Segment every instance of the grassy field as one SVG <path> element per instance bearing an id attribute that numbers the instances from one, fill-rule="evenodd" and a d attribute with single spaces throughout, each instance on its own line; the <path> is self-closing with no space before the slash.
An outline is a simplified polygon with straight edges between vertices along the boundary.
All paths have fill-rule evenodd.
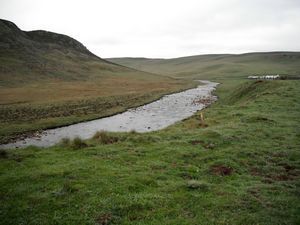
<path id="1" fill-rule="evenodd" d="M 93 139 L 84 141 L 77 139 L 73 141 L 65 140 L 59 145 L 45 149 L 31 147 L 21 150 L 1 151 L 0 176 L 0 224 L 151 224 L 265 224 L 276 225 L 300 223 L 300 176 L 300 120 L 299 116 L 300 102 L 300 81 L 248 81 L 240 79 L 223 80 L 216 93 L 219 97 L 218 102 L 203 111 L 205 120 L 201 122 L 198 114 L 164 130 L 147 134 L 129 133 L 98 133 Z"/>

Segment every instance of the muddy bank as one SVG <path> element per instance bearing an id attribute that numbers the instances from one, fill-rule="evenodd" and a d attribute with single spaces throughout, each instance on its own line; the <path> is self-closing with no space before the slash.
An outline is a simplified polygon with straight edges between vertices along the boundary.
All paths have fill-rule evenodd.
<path id="1" fill-rule="evenodd" d="M 120 132 L 126 132 L 134 130 L 138 132 L 148 132 L 162 129 L 168 126 L 193 115 L 194 113 L 215 101 L 216 97 L 211 95 L 218 83 L 207 81 L 200 81 L 203 83 L 196 88 L 194 88 L 181 92 L 164 96 L 164 97 L 154 102 L 138 107 L 134 109 L 130 109 L 125 112 L 112 116 L 104 118 L 76 124 L 64 127 L 46 130 L 36 137 L 30 137 L 20 141 L 3 145 L 0 145 L 0 148 L 9 148 L 24 147 L 32 145 L 43 147 L 51 146 L 59 142 L 63 138 L 69 138 L 80 137 L 84 139 L 92 137 L 95 132 L 102 130 Z"/>

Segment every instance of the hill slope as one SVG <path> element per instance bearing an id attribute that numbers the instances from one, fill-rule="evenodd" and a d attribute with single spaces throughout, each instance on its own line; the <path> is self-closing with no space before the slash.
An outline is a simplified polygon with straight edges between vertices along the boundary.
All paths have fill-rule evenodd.
<path id="1" fill-rule="evenodd" d="M 0 135 L 0 139 L 10 137 L 23 132 L 64 125 L 109 115 L 122 111 L 130 107 L 152 101 L 165 94 L 189 87 L 191 84 L 184 81 L 140 71 L 115 64 L 102 59 L 90 52 L 83 44 L 68 36 L 40 30 L 27 32 L 20 30 L 14 23 L 4 20 L 0 20 Z"/>
<path id="2" fill-rule="evenodd" d="M 3 86 L 17 86 L 20 84 L 47 80 L 74 81 L 86 81 L 90 79 L 102 79 L 108 76 L 119 76 L 130 75 L 129 78 L 142 79 L 163 79 L 153 74 L 146 73 L 127 68 L 104 60 L 91 53 L 84 45 L 72 38 L 65 35 L 39 30 L 26 32 L 21 30 L 13 23 L 5 20 L 0 20 L 0 84 Z"/>
<path id="3" fill-rule="evenodd" d="M 253 74 L 269 73 L 291 74 L 295 75 L 300 74 L 300 52 L 267 52 L 265 53 L 250 53 L 237 55 L 233 54 L 223 54 L 205 55 L 193 56 L 170 59 L 158 59 L 136 58 L 112 58 L 106 59 L 112 62 L 137 69 L 149 72 L 171 75 L 175 77 L 196 78 L 230 78 L 244 77 Z"/>

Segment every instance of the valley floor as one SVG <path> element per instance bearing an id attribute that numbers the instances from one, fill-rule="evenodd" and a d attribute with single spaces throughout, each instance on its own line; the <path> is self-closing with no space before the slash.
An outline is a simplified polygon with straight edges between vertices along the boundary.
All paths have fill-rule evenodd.
<path id="1" fill-rule="evenodd" d="M 108 116 L 125 111 L 129 108 L 136 107 L 153 101 L 158 99 L 163 95 L 179 91 L 197 86 L 198 82 L 186 81 L 159 76 L 154 79 L 150 77 L 148 81 L 142 79 L 132 78 L 128 75 L 123 78 L 118 77 L 104 78 L 100 80 L 87 81 L 67 82 L 60 81 L 28 84 L 21 87 L 2 87 L 0 91 L 0 144 L 33 135 L 35 132 L 50 128 L 60 127 L 84 121 L 91 120 Z"/>
<path id="2" fill-rule="evenodd" d="M 73 141 L 67 140 L 56 146 L 44 149 L 33 147 L 17 150 L 1 151 L 0 168 L 0 224 L 152 224 L 268 224 L 272 225 L 299 224 L 300 220 L 300 151 L 300 120 L 299 116 L 300 106 L 300 81 L 252 81 L 228 79 L 220 80 L 221 84 L 216 93 L 219 97 L 219 101 L 203 111 L 204 122 L 200 120 L 199 113 L 190 118 L 164 130 L 147 134 L 129 133 L 98 133 L 93 139 L 84 141 L 77 139 Z"/>

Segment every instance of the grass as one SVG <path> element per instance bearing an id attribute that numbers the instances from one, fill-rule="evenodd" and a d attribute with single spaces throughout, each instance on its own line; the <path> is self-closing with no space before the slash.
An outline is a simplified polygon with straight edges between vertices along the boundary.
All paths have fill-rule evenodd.
<path id="1" fill-rule="evenodd" d="M 199 113 L 188 119 L 161 131 L 144 134 L 134 132 L 126 133 L 98 133 L 93 139 L 82 141 L 85 145 L 77 150 L 60 144 L 50 148 L 42 149 L 35 147 L 1 152 L 0 175 L 0 194 L 1 198 L 0 215 L 0 224 L 179 224 L 268 224 L 272 225 L 299 224 L 300 220 L 299 176 L 300 172 L 300 139 L 299 118 L 300 102 L 299 81 L 270 81 L 256 82 L 236 79 L 222 82 L 217 91 L 219 98 L 218 102 L 203 111 L 206 126 L 202 127 Z M 101 143 L 102 138 L 107 141 L 114 137 L 118 140 L 108 144 Z M 73 140 L 64 141 L 69 145 Z"/>

